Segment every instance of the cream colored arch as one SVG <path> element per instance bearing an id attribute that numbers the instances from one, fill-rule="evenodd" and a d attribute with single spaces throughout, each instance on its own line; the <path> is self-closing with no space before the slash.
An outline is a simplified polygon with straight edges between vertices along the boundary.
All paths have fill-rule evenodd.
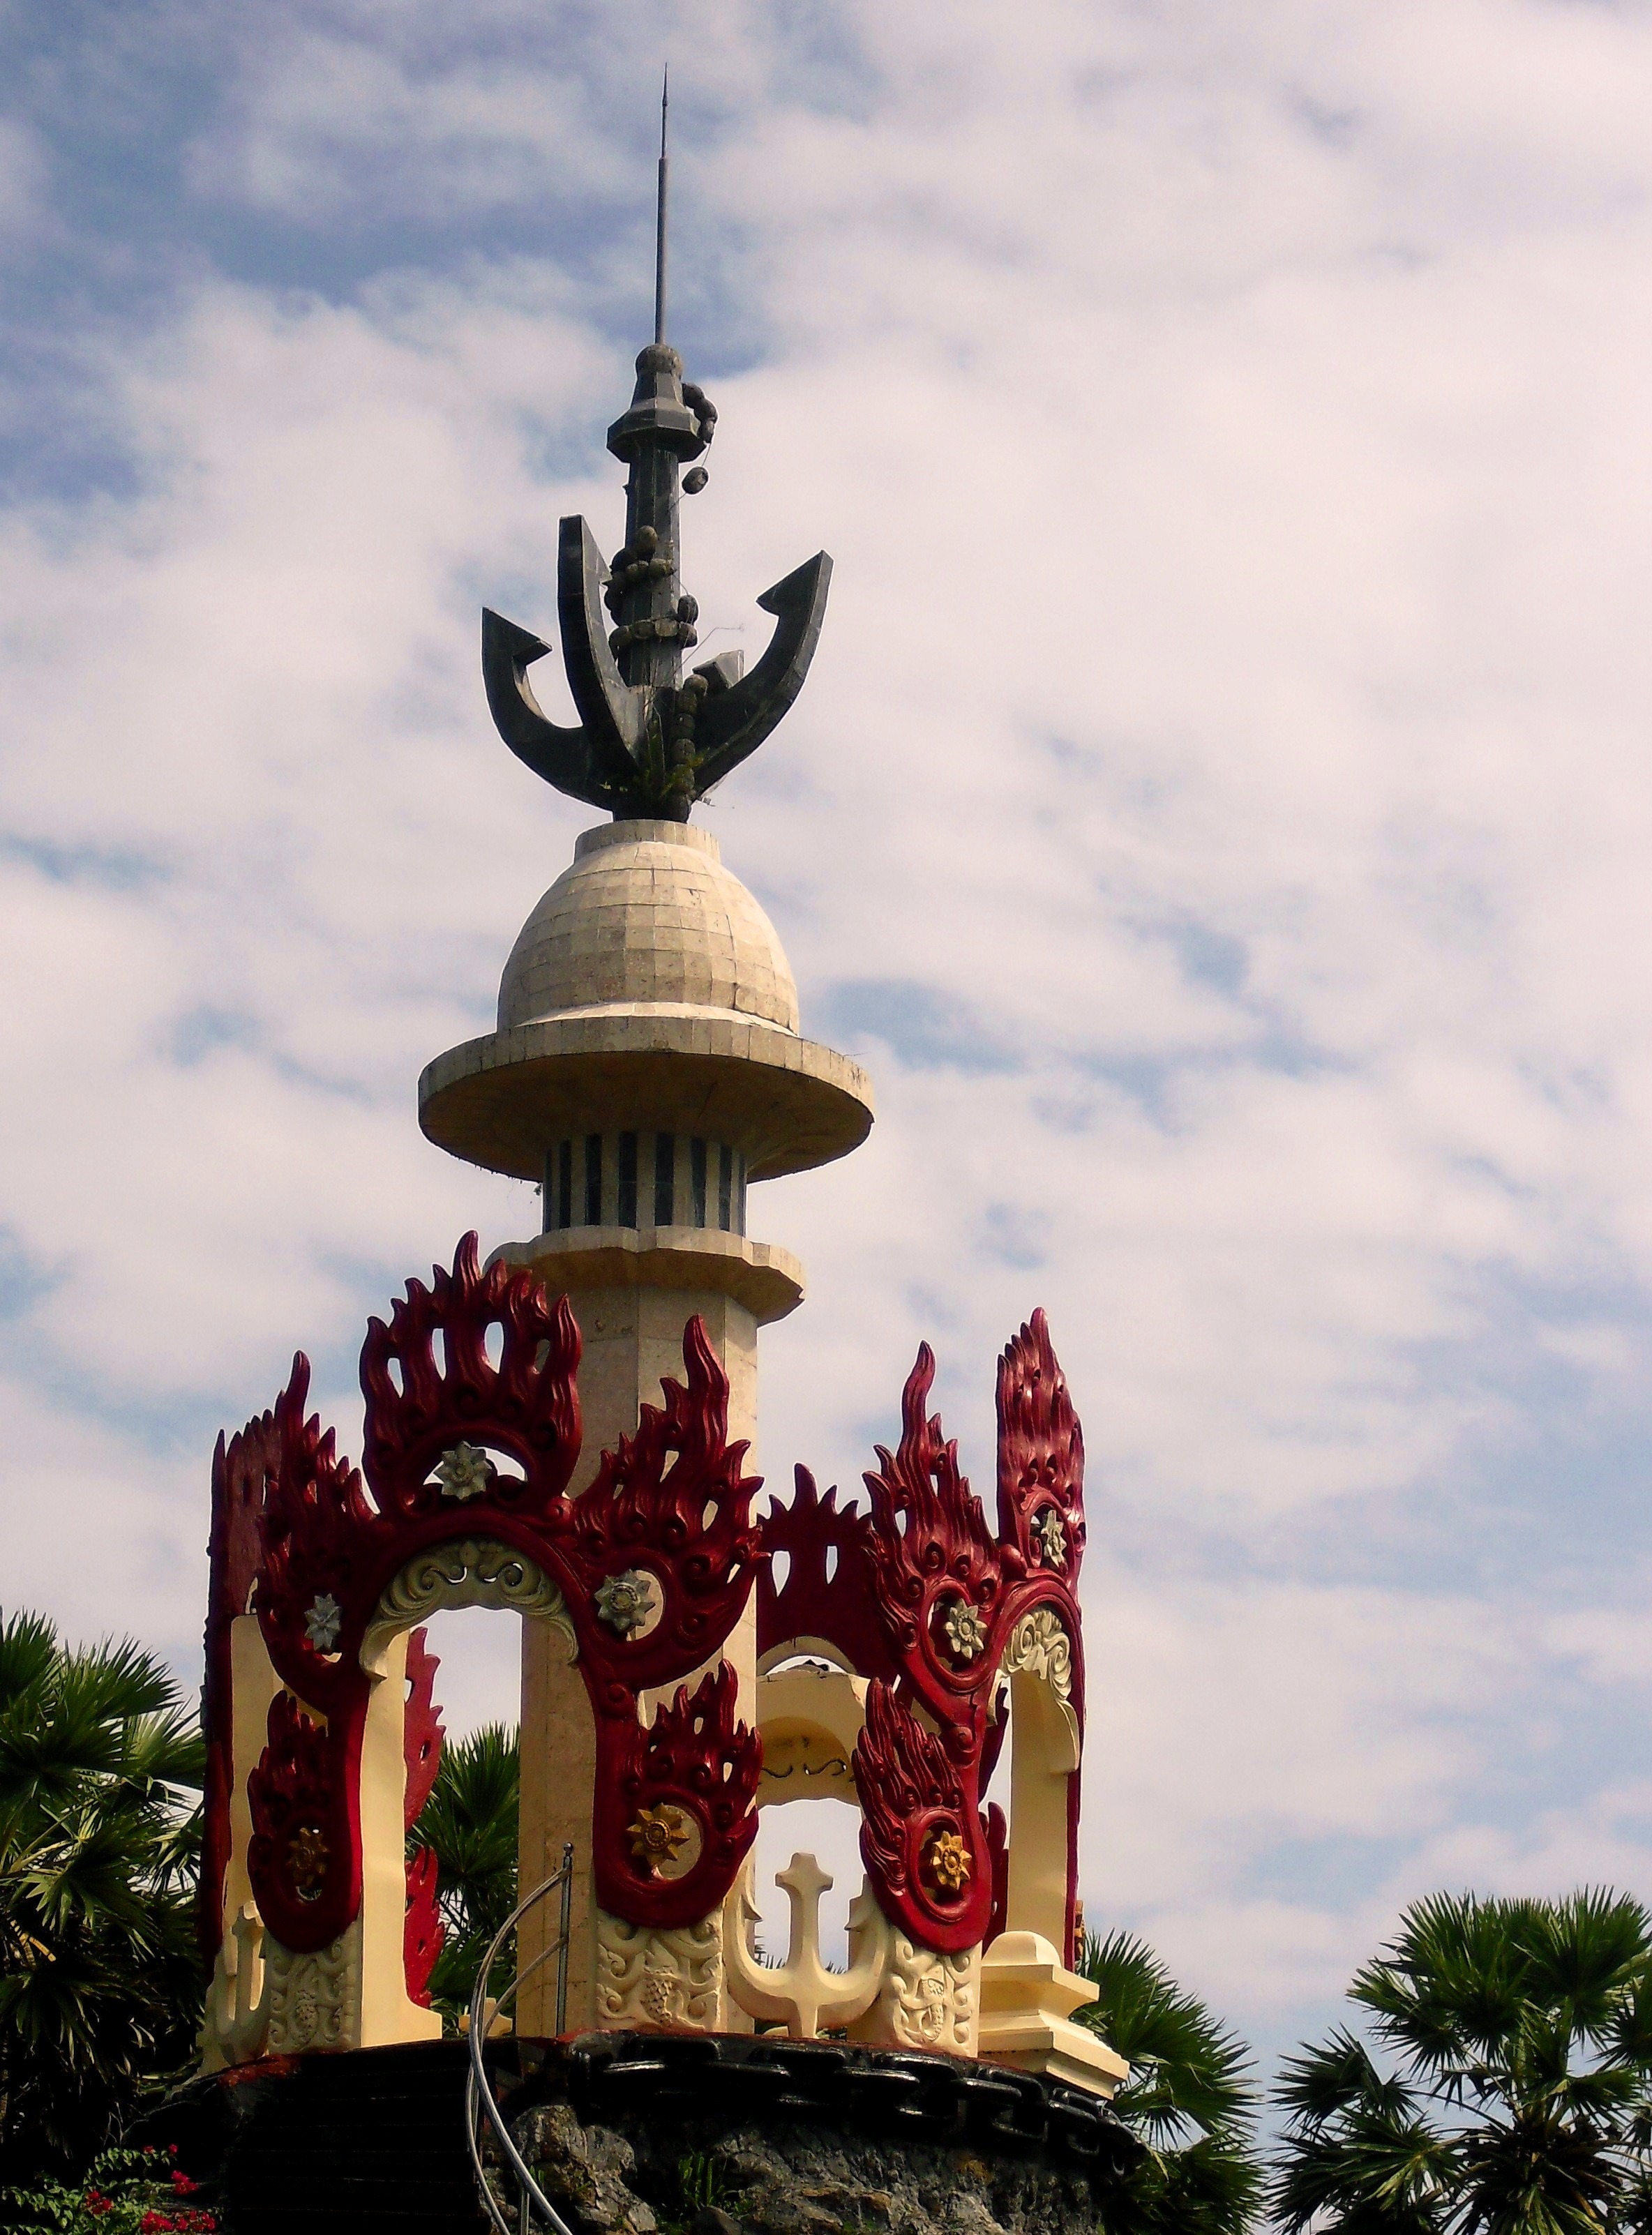
<path id="1" fill-rule="evenodd" d="M 1065 1962 L 1069 1823 L 1069 1780 L 1080 1768 L 1080 1734 L 1072 1696 L 1072 1646 L 1060 1617 L 1048 1607 L 1029 1611 L 1013 1628 L 1000 1666 L 1000 1675 L 1008 1680 L 1011 1720 L 1011 1826 L 1006 1931 L 1034 1933 L 1060 1951 Z"/>
<path id="2" fill-rule="evenodd" d="M 436 2037 L 440 2033 L 440 2015 L 412 2002 L 406 1994 L 403 1930 L 406 1902 L 403 1819 L 405 1786 L 406 1634 L 437 1612 L 479 1606 L 510 1611 L 547 1625 L 567 1663 L 577 1656 L 575 1635 L 560 1589 L 531 1557 L 495 1540 L 474 1537 L 427 1549 L 407 1563 L 385 1588 L 362 1642 L 361 1666 L 375 1681 L 366 1717 L 361 1760 L 360 1814 L 363 1857 L 359 2046 Z"/>

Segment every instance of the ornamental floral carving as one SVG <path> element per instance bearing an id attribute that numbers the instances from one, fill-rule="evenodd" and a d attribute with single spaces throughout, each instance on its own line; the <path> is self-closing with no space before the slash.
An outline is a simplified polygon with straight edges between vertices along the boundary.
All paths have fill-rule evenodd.
<path id="1" fill-rule="evenodd" d="M 360 1367 L 366 1411 L 363 1466 L 357 1470 L 307 1407 L 309 1367 L 301 1353 L 274 1411 L 220 1452 L 214 1527 L 220 1549 L 209 1633 L 209 1676 L 223 1694 L 213 1720 L 220 1750 L 229 1728 L 226 1623 L 251 1604 L 283 1691 L 271 1718 L 270 1745 L 252 1776 L 259 1899 L 273 1937 L 299 1954 L 333 1944 L 358 1913 L 362 1874 L 358 1766 L 368 1703 L 390 1637 L 441 1604 L 497 1603 L 564 1626 L 596 1713 L 600 1793 L 595 1865 L 606 1909 L 632 1921 L 674 1929 L 718 1907 L 753 1834 L 759 1740 L 735 1715 L 731 1675 L 642 1727 L 640 1695 L 678 1683 L 715 1657 L 751 1596 L 760 1550 L 743 1445 L 727 1440 L 728 1380 L 698 1318 L 685 1328 L 683 1380 L 670 1380 L 576 1500 L 566 1493 L 580 1454 L 579 1334 L 566 1301 L 552 1303 L 532 1275 L 499 1264 L 483 1269 L 474 1234 L 427 1283 L 413 1280 L 387 1319 L 370 1321 Z M 645 1809 L 680 1811 L 689 1853 L 633 1852 L 626 1832 Z M 433 1950 L 429 1879 L 416 1858 L 408 1916 L 410 1979 Z M 227 1797 L 234 1766 L 219 1761 L 208 1831 L 227 1856 Z M 410 1664 L 412 1722 L 432 1713 L 420 1688 L 418 1648 Z M 423 1767 L 409 1759 L 409 1806 Z M 223 1862 L 208 1848 L 220 1905 Z"/>
<path id="2" fill-rule="evenodd" d="M 338 1755 L 338 1736 L 306 1714 L 290 1693 L 282 1692 L 271 1702 L 266 1749 L 247 1780 L 252 1826 L 246 1869 L 266 1930 L 286 1949 L 302 1954 L 331 1943 L 359 1907 L 361 1873 L 359 1839 Z"/>
<path id="3" fill-rule="evenodd" d="M 597 1920 L 597 2002 L 599 2021 L 606 2028 L 713 2029 L 718 2025 L 723 1981 L 723 1947 L 720 1919 L 713 1916 L 679 1928 L 662 1930 L 637 1925 L 600 1911 Z"/>
<path id="4" fill-rule="evenodd" d="M 996 1702 L 1006 1675 L 1023 1671 L 1047 1679 L 1082 1725 L 1082 1677 L 1075 1585 L 1084 1542 L 1082 1436 L 1040 1313 L 1007 1346 L 998 1367 L 998 1530 L 995 1536 L 939 1420 L 927 1411 L 935 1360 L 923 1346 L 902 1394 L 901 1440 L 865 1478 L 871 1509 L 865 1516 L 841 1514 L 800 1470 L 794 1508 L 765 1522 L 766 1544 L 790 1556 L 783 1585 L 759 1595 L 759 1649 L 774 1656 L 799 1639 L 829 1642 L 871 1684 L 853 1767 L 862 1810 L 862 1851 L 870 1882 L 887 1917 L 916 1947 L 957 1956 L 1002 1928 L 1008 1873 L 1001 1826 L 982 1818 L 980 1801 L 1003 1741 L 1006 1722 Z M 1077 1778 L 1069 1779 L 1069 1908 L 1076 1897 Z"/>
<path id="5" fill-rule="evenodd" d="M 895 1934 L 875 2006 L 875 2038 L 900 2047 L 969 2056 L 976 2053 L 979 2010 L 980 1947 L 944 1955 Z"/>
<path id="6" fill-rule="evenodd" d="M 983 1940 L 991 1905 L 991 1874 L 980 1814 L 968 1785 L 942 1741 L 923 1727 L 886 1685 L 875 1681 L 869 1689 L 866 1725 L 855 1751 L 855 1773 L 862 1807 L 862 1853 L 881 1906 L 897 1929 L 924 1945 L 950 1953 L 967 1949 Z"/>
<path id="7" fill-rule="evenodd" d="M 724 1898 L 757 1833 L 755 1797 L 761 1768 L 761 1742 L 757 1734 L 736 1719 L 735 1672 L 724 1662 L 706 1676 L 692 1696 L 684 1686 L 646 1727 L 634 1716 L 599 1731 L 600 1760 L 593 1824 L 593 1852 L 600 1907 L 633 1923 L 660 1928 L 682 1927 L 710 1915 Z"/>
<path id="8" fill-rule="evenodd" d="M 998 1520 L 1006 1566 L 1023 1572 L 1037 1564 L 1062 1568 L 1067 1584 L 1075 1589 L 1085 1542 L 1083 1435 L 1062 1369 L 1054 1353 L 1045 1314 L 1038 1310 L 1001 1353 L 997 1377 L 998 1448 Z"/>
<path id="9" fill-rule="evenodd" d="M 728 1381 L 701 1322 L 685 1327 L 684 1368 L 570 1498 L 580 1449 L 578 1327 L 529 1273 L 481 1264 L 475 1235 L 368 1328 L 360 1368 L 367 1415 L 359 1469 L 307 1408 L 309 1367 L 301 1354 L 275 1407 L 220 1448 L 215 1465 L 207 1662 L 208 1759 L 202 1928 L 210 1953 L 220 1937 L 233 1778 L 245 1773 L 252 1826 L 246 1865 L 271 1953 L 265 1983 L 270 2039 L 310 2046 L 348 2039 L 363 1878 L 359 1775 L 369 1700 L 390 1668 L 389 1642 L 438 1605 L 503 1605 L 562 1627 L 593 1709 L 596 1747 L 591 1864 L 605 1940 L 603 2004 L 638 2022 L 709 2023 L 731 1974 L 716 1953 L 720 1917 L 754 1838 L 762 1744 L 721 1649 L 756 1589 L 760 1654 L 821 1653 L 849 1671 L 841 1747 L 850 1760 L 879 1947 L 907 1950 L 876 1995 L 889 2038 L 954 2047 L 972 2031 L 976 1953 L 1003 1926 L 1009 1877 L 1002 1812 L 981 1803 L 1004 1734 L 1011 1679 L 1046 1682 L 1083 1732 L 1083 1669 L 1075 1589 L 1085 1544 L 1082 1434 L 1041 1314 L 1023 1327 L 999 1360 L 996 1523 L 989 1522 L 929 1401 L 936 1364 L 924 1346 L 901 1393 L 900 1437 L 866 1476 L 863 1511 L 798 1469 L 792 1501 L 756 1522 L 744 1444 L 728 1441 Z M 255 1615 L 276 1685 L 264 1753 L 249 1774 L 230 1754 L 233 1625 Z M 416 1634 L 408 1647 L 403 1799 L 410 1827 L 441 1756 L 431 1656 Z M 434 1861 L 420 1850 L 407 1859 L 403 1947 L 409 1994 L 422 1997 L 442 1943 Z M 1069 1774 L 1069 1884 L 1073 1889 L 1078 1779 Z M 645 1694 L 667 1701 L 645 1722 Z"/>
<path id="10" fill-rule="evenodd" d="M 637 1693 L 678 1681 L 713 1656 L 738 1619 L 751 1590 L 762 1541 L 750 1509 L 761 1479 L 744 1474 L 746 1444 L 727 1442 L 728 1380 L 698 1315 L 684 1329 L 685 1380 L 663 1382 L 664 1406 L 642 1406 L 638 1432 L 602 1457 L 589 1488 L 559 1511 L 559 1551 L 580 1579 L 567 1596 L 581 1617 L 580 1650 L 597 1710 L 634 1718 Z M 642 1582 L 659 1586 L 660 1614 L 650 1629 L 640 1626 Z"/>
<path id="11" fill-rule="evenodd" d="M 360 1928 L 353 1924 L 341 1938 L 318 1950 L 297 1952 L 266 1937 L 264 1945 L 268 2022 L 265 2044 L 268 2054 L 277 2055 L 349 2046 L 359 1992 Z"/>

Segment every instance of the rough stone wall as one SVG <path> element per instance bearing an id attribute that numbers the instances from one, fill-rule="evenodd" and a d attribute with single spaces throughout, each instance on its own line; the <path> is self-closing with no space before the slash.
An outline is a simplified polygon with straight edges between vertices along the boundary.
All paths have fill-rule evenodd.
<path id="1" fill-rule="evenodd" d="M 934 2143 L 781 2117 L 732 2124 L 711 2115 L 626 2116 L 622 2124 L 582 2120 L 565 2101 L 539 2105 L 519 2114 L 513 2133 L 547 2194 L 579 2235 L 1096 2235 L 1099 2207 L 1090 2173 L 1033 2153 L 991 2153 L 969 2145 Z"/>

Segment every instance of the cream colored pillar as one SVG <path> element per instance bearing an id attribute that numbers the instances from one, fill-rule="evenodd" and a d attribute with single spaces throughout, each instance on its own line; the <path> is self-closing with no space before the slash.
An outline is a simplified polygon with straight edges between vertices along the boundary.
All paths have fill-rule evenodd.
<path id="1" fill-rule="evenodd" d="M 407 1775 L 403 1739 L 406 1699 L 407 1633 L 397 1633 L 384 1651 L 384 1674 L 372 1684 L 364 1729 L 360 1775 L 360 1815 L 364 1872 L 360 1918 L 360 2005 L 355 2045 L 362 2047 L 441 2036 L 441 2014 L 413 2003 L 405 1990 L 404 1934 L 407 1892 L 404 1858 L 404 1811 Z"/>
<path id="2" fill-rule="evenodd" d="M 622 1288 L 570 1292 L 584 1347 L 580 1380 L 584 1440 L 575 1491 L 589 1486 L 604 1452 L 636 1430 L 642 1403 L 662 1404 L 662 1380 L 684 1378 L 682 1334 L 690 1317 L 700 1314 L 730 1380 L 729 1440 L 756 1440 L 757 1323 L 751 1309 L 728 1295 L 705 1289 Z M 596 1911 L 591 1874 L 592 1808 L 596 1766 L 593 1719 L 580 1671 L 567 1662 L 563 1640 L 545 1625 L 523 1623 L 520 1878 L 525 1893 L 559 1868 L 565 1840 L 575 1846 L 576 1873 L 571 1911 L 567 2023 L 571 2030 L 596 2023 Z M 547 1961 L 521 1990 L 518 2023 L 523 2034 L 548 2035 L 555 2030 L 556 1966 Z M 744 1717 L 756 1720 L 756 1630 L 754 1603 L 721 1655 L 735 1667 Z M 555 1937 L 560 1911 L 549 1900 L 523 1920 L 519 1957 L 524 1968 Z M 554 1262 L 539 1268 L 554 1286 Z"/>

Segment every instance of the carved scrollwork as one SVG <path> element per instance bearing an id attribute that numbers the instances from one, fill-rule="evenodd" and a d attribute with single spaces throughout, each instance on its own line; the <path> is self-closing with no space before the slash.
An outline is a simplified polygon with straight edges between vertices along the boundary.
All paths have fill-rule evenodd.
<path id="1" fill-rule="evenodd" d="M 867 1871 L 886 1917 L 916 1943 L 957 1953 L 981 1942 L 990 1917 L 993 1889 L 990 1857 L 974 1793 L 973 1762 L 967 1786 L 940 1740 L 928 1732 L 882 1682 L 869 1687 L 866 1721 L 854 1752 L 854 1774 L 863 1807 L 861 1847 Z"/>
<path id="2" fill-rule="evenodd" d="M 600 1904 L 613 1913 L 657 1929 L 682 1927 L 721 1904 L 757 1833 L 755 1796 L 761 1769 L 761 1738 L 735 1716 L 736 1672 L 724 1662 L 704 1679 L 692 1696 L 681 1686 L 672 1701 L 661 1706 L 652 1725 L 609 1719 L 598 1726 L 599 1761 L 592 1835 L 594 1878 Z M 692 1832 L 698 1849 L 680 1875 L 665 1876 L 660 1861 L 674 1861 L 679 1839 L 674 1829 L 664 1842 L 668 1856 L 645 1835 L 651 1825 L 663 1830 L 675 1819 Z"/>
<path id="3" fill-rule="evenodd" d="M 1042 1569 L 1059 1574 L 1069 1589 L 1075 1589 L 1085 1544 L 1083 1435 L 1042 1310 L 1036 1311 L 1000 1356 L 997 1382 L 998 1443 L 998 1517 L 1006 1571 L 1030 1573 Z"/>
<path id="4" fill-rule="evenodd" d="M 247 1853 L 247 1871 L 259 1911 L 272 1935 L 286 1949 L 305 1953 L 318 1951 L 337 1937 L 360 1907 L 361 1867 L 358 1798 L 347 1774 L 338 1729 L 313 1719 L 291 1694 L 283 1691 L 272 1702 L 267 1722 L 268 1744 L 246 1782 L 252 1830 Z"/>
<path id="5" fill-rule="evenodd" d="M 576 1656 L 576 1642 L 562 1592 L 536 1562 L 508 1545 L 486 1538 L 468 1538 L 432 1547 L 408 1563 L 382 1591 L 361 1651 L 368 1667 L 377 1668 L 390 1637 L 440 1609 L 479 1606 L 510 1610 L 554 1623 L 566 1638 L 570 1662 Z"/>
<path id="6" fill-rule="evenodd" d="M 608 2028 L 717 2029 L 723 1985 L 722 1919 L 716 1914 L 686 1925 L 667 1929 L 633 1924 L 599 1909 L 597 1923 L 598 2023 Z"/>
<path id="7" fill-rule="evenodd" d="M 891 1936 L 883 1976 L 872 2011 L 854 2030 L 855 2037 L 884 2045 L 941 2051 L 967 2056 L 975 2055 L 979 2018 L 980 1944 L 949 1955 L 932 1950 L 896 1932 Z"/>
<path id="8" fill-rule="evenodd" d="M 266 1937 L 264 1946 L 269 2016 L 266 2044 L 268 2055 L 279 2055 L 350 2046 L 359 1988 L 360 1926 L 357 1923 L 338 1939 L 322 1950 L 297 1953 Z"/>
<path id="9" fill-rule="evenodd" d="M 765 1521 L 765 1547 L 790 1561 L 780 1583 L 759 1586 L 759 1643 L 767 1667 L 813 1639 L 827 1643 L 871 1683 L 866 1724 L 854 1755 L 867 1871 L 887 1917 L 914 1945 L 960 1956 L 1006 1915 L 1007 1864 L 980 1806 L 1008 1727 L 994 1705 L 1005 1676 L 1025 1674 L 1045 1679 L 1062 1710 L 1074 1760 L 1083 1736 L 1083 1668 L 1075 1586 L 1085 1541 L 1082 1433 L 1042 1314 L 1035 1314 L 1003 1351 L 998 1373 L 998 1530 L 995 1537 L 939 1419 L 927 1411 L 936 1365 L 925 1345 L 902 1393 L 901 1441 L 864 1477 L 871 1508 L 866 1517 L 840 1514 L 800 1469 L 793 1506 Z M 1068 1909 L 1076 1895 L 1077 1783 L 1069 1787 Z"/>
<path id="10" fill-rule="evenodd" d="M 1064 1705 L 1071 1701 L 1073 1689 L 1073 1661 L 1072 1639 L 1059 1616 L 1049 1607 L 1035 1607 L 1013 1626 L 1000 1668 L 1003 1676 L 1025 1674 L 1046 1680 Z"/>

